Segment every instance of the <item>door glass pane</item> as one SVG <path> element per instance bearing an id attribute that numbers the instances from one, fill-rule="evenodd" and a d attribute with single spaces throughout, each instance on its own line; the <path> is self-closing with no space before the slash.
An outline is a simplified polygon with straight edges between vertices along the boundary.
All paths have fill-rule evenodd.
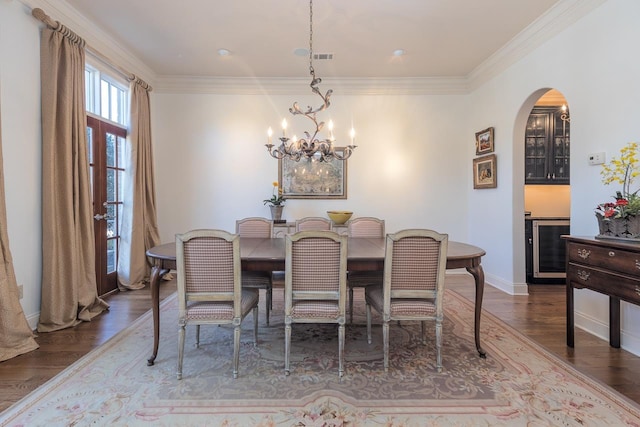
<path id="1" fill-rule="evenodd" d="M 116 136 L 110 133 L 106 133 L 106 163 L 107 167 L 116 167 Z"/>
<path id="2" fill-rule="evenodd" d="M 116 239 L 109 239 L 107 242 L 107 273 L 115 272 L 116 268 L 117 254 Z"/>
<path id="3" fill-rule="evenodd" d="M 107 205 L 106 209 L 107 215 L 107 237 L 109 238 L 117 236 L 117 230 L 116 226 L 117 222 L 116 211 L 116 206 L 112 204 L 111 205 Z"/>
<path id="4" fill-rule="evenodd" d="M 115 202 L 117 197 L 116 190 L 116 179 L 115 170 L 111 169 L 107 169 L 106 174 L 106 202 Z"/>
<path id="5" fill-rule="evenodd" d="M 87 147 L 88 159 L 90 164 L 93 164 L 94 160 L 93 159 L 93 130 L 91 127 L 87 127 Z"/>

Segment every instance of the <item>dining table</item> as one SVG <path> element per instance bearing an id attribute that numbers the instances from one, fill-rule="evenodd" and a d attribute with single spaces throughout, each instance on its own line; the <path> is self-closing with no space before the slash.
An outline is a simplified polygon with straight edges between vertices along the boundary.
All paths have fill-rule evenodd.
<path id="1" fill-rule="evenodd" d="M 480 322 L 485 279 L 481 261 L 486 252 L 477 246 L 449 240 L 448 245 L 446 269 L 459 269 L 463 268 L 473 276 L 475 285 L 475 301 L 474 334 L 476 348 L 480 357 L 485 358 L 487 353 L 482 349 L 480 341 Z M 248 238 L 240 237 L 240 253 L 242 270 L 251 271 L 285 271 L 285 238 Z M 152 303 L 154 338 L 152 354 L 147 360 L 147 366 L 153 366 L 158 353 L 160 327 L 159 288 L 162 277 L 176 268 L 176 244 L 172 242 L 158 245 L 147 250 L 146 254 L 152 262 L 150 278 L 150 287 Z M 349 237 L 347 244 L 347 271 L 381 271 L 384 267 L 385 250 L 386 238 L 361 238 Z"/>

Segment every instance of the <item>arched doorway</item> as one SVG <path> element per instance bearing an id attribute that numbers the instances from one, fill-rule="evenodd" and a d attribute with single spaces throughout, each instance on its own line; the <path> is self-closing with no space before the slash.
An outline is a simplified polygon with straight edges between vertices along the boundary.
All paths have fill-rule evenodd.
<path id="1" fill-rule="evenodd" d="M 559 236 L 570 233 L 570 115 L 568 103 L 563 94 L 557 90 L 551 89 L 542 94 L 535 103 L 529 115 L 526 125 L 524 141 L 524 163 L 525 183 L 524 188 L 526 281 L 528 285 L 553 284 L 563 284 L 565 279 L 565 243 Z"/>

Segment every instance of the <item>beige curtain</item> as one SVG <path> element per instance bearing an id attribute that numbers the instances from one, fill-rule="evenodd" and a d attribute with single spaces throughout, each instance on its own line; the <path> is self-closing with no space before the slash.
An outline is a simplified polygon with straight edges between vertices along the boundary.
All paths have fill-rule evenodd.
<path id="1" fill-rule="evenodd" d="M 150 273 L 150 267 L 146 255 L 146 250 L 160 243 L 157 222 L 152 149 L 149 91 L 150 86 L 133 75 L 130 80 L 130 101 L 131 121 L 127 147 L 130 151 L 129 162 L 126 168 L 124 206 L 118 265 L 118 281 L 120 289 L 138 289 L 142 288 Z"/>
<path id="2" fill-rule="evenodd" d="M 0 362 L 30 351 L 37 349 L 38 345 L 34 339 L 20 303 L 18 287 L 13 266 L 8 237 L 4 187 L 4 178 L 1 133 L 1 120 L 0 122 Z"/>
<path id="3" fill-rule="evenodd" d="M 58 22 L 55 28 L 44 27 L 41 37 L 42 144 L 42 215 L 43 251 L 41 315 L 37 331 L 46 332 L 74 326 L 83 321 L 88 321 L 108 308 L 107 304 L 97 296 L 95 272 L 95 259 L 92 205 L 87 151 L 86 118 L 84 91 L 84 70 L 85 60 L 84 41 Z"/>

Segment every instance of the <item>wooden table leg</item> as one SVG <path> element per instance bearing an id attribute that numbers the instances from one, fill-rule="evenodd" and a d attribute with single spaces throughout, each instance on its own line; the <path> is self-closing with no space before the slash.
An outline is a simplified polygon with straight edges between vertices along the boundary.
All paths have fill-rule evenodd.
<path id="1" fill-rule="evenodd" d="M 616 297 L 610 296 L 609 312 L 610 332 L 610 346 L 614 348 L 620 348 L 621 340 L 621 333 L 620 310 L 620 299 Z"/>
<path id="2" fill-rule="evenodd" d="M 566 289 L 566 317 L 567 339 L 567 346 L 573 348 L 574 346 L 574 300 L 573 298 L 574 294 L 573 290 L 573 286 L 567 280 Z"/>
<path id="3" fill-rule="evenodd" d="M 482 348 L 480 342 L 480 325 L 482 306 L 484 287 L 485 281 L 483 267 L 480 264 L 474 267 L 467 267 L 466 270 L 475 278 L 475 287 L 476 291 L 475 298 L 475 312 L 474 331 L 476 348 L 481 358 L 486 358 L 486 353 Z"/>
<path id="4" fill-rule="evenodd" d="M 159 288 L 161 277 L 169 271 L 168 269 L 163 269 L 158 261 L 152 268 L 150 276 L 150 286 L 152 302 L 153 321 L 154 329 L 154 337 L 153 352 L 151 356 L 147 361 L 147 366 L 153 366 L 158 352 L 159 342 Z"/>

